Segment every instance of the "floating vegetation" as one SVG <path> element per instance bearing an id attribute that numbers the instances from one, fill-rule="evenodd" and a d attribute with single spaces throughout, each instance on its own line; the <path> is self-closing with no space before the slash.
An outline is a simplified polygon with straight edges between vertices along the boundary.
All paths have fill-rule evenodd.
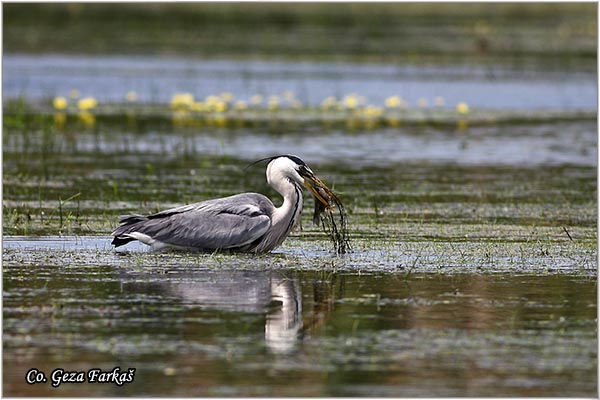
<path id="1" fill-rule="evenodd" d="M 315 205 L 313 216 L 313 223 L 317 225 L 321 224 L 324 231 L 333 243 L 335 250 L 338 255 L 348 253 L 351 249 L 347 220 L 347 213 L 342 203 L 335 194 L 320 187 L 316 187 L 318 194 L 327 201 L 330 207 L 327 207 L 314 195 Z M 331 206 L 335 206 L 338 211 L 336 214 Z"/>
<path id="2" fill-rule="evenodd" d="M 241 99 L 230 93 L 206 96 L 201 102 L 191 93 L 175 93 L 168 104 L 148 103 L 139 100 L 136 93 L 130 92 L 124 95 L 122 103 L 103 103 L 90 96 L 76 101 L 70 101 L 64 96 L 58 96 L 40 103 L 19 99 L 25 112 L 20 116 L 45 115 L 52 116 L 56 122 L 54 127 L 62 131 L 72 124 L 92 128 L 102 119 L 114 121 L 122 118 L 130 123 L 137 120 L 157 119 L 169 122 L 176 128 L 188 128 L 199 129 L 204 127 L 233 128 L 293 123 L 298 124 L 320 124 L 328 128 L 336 127 L 351 130 L 374 130 L 384 127 L 415 126 L 441 126 L 463 130 L 470 127 L 504 124 L 595 120 L 595 112 L 580 110 L 494 110 L 473 108 L 466 103 L 448 104 L 439 96 L 432 99 L 421 98 L 414 108 L 399 95 L 386 98 L 383 105 L 370 104 L 364 96 L 351 94 L 338 98 L 330 96 L 315 105 L 305 104 L 296 98 L 291 91 L 284 91 L 281 96 L 272 96 L 265 98 L 259 94 L 253 95 L 247 99 Z M 16 107 L 10 105 L 18 100 L 7 101 L 3 114 L 11 120 Z"/>

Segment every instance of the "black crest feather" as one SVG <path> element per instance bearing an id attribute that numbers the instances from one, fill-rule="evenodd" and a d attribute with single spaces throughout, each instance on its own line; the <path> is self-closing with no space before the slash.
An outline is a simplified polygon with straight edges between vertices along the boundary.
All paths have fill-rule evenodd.
<path id="1" fill-rule="evenodd" d="M 263 158 L 253 162 L 245 167 L 244 169 L 246 170 L 253 166 L 257 164 L 265 161 L 270 162 L 278 158 L 284 157 L 288 158 L 300 166 L 308 166 L 305 162 L 295 155 L 283 154 L 284 155 L 279 155 Z"/>

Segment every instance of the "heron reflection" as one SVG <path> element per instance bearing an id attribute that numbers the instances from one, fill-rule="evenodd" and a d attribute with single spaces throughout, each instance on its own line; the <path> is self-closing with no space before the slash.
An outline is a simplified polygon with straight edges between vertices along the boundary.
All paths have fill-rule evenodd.
<path id="1" fill-rule="evenodd" d="M 275 353 L 288 353 L 294 351 L 298 343 L 303 326 L 302 313 L 302 297 L 298 278 L 288 278 L 282 273 L 274 271 L 223 270 L 190 275 L 184 277 L 180 276 L 175 280 L 168 279 L 159 283 L 144 284 L 143 290 L 147 291 L 151 288 L 178 299 L 182 303 L 195 308 L 241 313 L 265 315 L 264 335 L 267 348 Z M 139 281 L 129 285 L 140 291 L 140 285 Z"/>
<path id="2" fill-rule="evenodd" d="M 271 288 L 272 300 L 281 305 L 272 312 L 268 314 L 265 327 L 265 339 L 267 347 L 275 352 L 286 353 L 292 351 L 295 347 L 298 341 L 299 334 L 303 328 L 302 311 L 302 299 L 300 291 L 300 286 L 296 279 L 284 279 L 280 276 L 271 278 Z"/>

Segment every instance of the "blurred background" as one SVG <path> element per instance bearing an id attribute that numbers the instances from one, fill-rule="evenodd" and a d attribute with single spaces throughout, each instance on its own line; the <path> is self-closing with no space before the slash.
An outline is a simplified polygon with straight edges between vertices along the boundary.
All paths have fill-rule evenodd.
<path id="1" fill-rule="evenodd" d="M 74 88 L 83 96 L 92 96 L 102 101 L 124 101 L 127 94 L 141 102 L 168 102 L 176 92 L 191 92 L 198 101 L 225 92 L 246 103 L 258 94 L 264 106 L 283 103 L 293 98 L 298 106 L 328 104 L 352 94 L 360 95 L 363 105 L 385 106 L 385 99 L 398 97 L 412 107 L 455 107 L 460 101 L 476 107 L 499 108 L 595 108 L 596 30 L 595 5 L 588 3 L 470 4 L 465 7 L 454 4 L 402 3 L 379 4 L 357 3 L 276 3 L 102 4 L 6 4 L 4 8 L 5 99 L 25 95 L 29 98 L 65 96 Z"/>
<path id="2" fill-rule="evenodd" d="M 523 68 L 540 68 L 563 71 L 566 66 L 593 72 L 596 50 L 596 6 L 589 3 L 464 4 L 399 3 L 381 4 L 357 3 L 270 3 L 195 3 L 181 4 L 159 3 L 137 4 L 5 4 L 5 51 L 9 53 L 111 54 L 240 58 L 335 61 L 366 61 L 403 64 L 499 64 Z"/>

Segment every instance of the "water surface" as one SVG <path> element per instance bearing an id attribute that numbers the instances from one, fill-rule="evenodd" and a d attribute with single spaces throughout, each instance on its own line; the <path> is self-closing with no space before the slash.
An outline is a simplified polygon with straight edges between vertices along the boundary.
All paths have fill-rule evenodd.
<path id="1" fill-rule="evenodd" d="M 190 92 L 199 99 L 228 92 L 245 101 L 258 94 L 264 96 L 265 103 L 270 96 L 283 97 L 284 92 L 291 92 L 305 105 L 318 105 L 330 95 L 339 98 L 354 93 L 365 97 L 369 103 L 382 106 L 387 97 L 399 95 L 416 108 L 419 99 L 426 99 L 429 107 L 433 107 L 436 96 L 443 98 L 446 107 L 453 108 L 460 102 L 466 102 L 474 108 L 531 110 L 540 109 L 596 109 L 596 75 L 588 72 L 570 72 L 516 70 L 495 66 L 412 66 L 381 64 L 314 62 L 255 61 L 247 60 L 241 61 L 175 57 L 163 58 L 153 57 L 44 55 L 6 54 L 3 60 L 4 77 L 3 94 L 5 99 L 24 96 L 29 100 L 47 99 L 56 96 L 67 96 L 74 88 L 84 96 L 92 96 L 103 102 L 123 102 L 128 91 L 135 91 L 141 103 L 168 103 L 175 92 Z"/>
<path id="2" fill-rule="evenodd" d="M 5 56 L 5 98 L 23 95 L 30 104 L 77 89 L 104 102 L 121 101 L 129 89 L 140 93 L 140 103 L 168 102 L 173 91 L 192 91 L 198 98 L 227 90 L 240 97 L 292 90 L 304 103 L 317 104 L 325 97 L 357 92 L 377 104 L 396 93 L 413 102 L 420 97 L 444 96 L 448 107 L 458 100 L 496 112 L 515 107 L 526 110 L 519 122 L 435 126 L 427 123 L 358 126 L 351 123 L 269 121 L 254 125 L 182 123 L 168 109 L 156 116 L 55 115 L 5 110 L 3 144 L 3 394 L 11 396 L 467 396 L 595 396 L 597 392 L 597 122 L 592 119 L 527 119 L 527 112 L 544 112 L 551 108 L 596 110 L 596 85 L 590 74 L 549 72 L 534 74 L 497 67 L 494 80 L 484 67 L 437 67 L 418 69 L 407 66 L 226 61 L 95 56 L 31 55 Z M 282 199 L 266 184 L 263 165 L 246 168 L 254 160 L 286 152 L 298 154 L 337 192 L 348 210 L 353 252 L 338 257 L 320 227 L 311 226 L 312 199 L 308 198 L 302 227 L 269 256 L 153 253 L 138 243 L 116 251 L 110 247 L 110 234 L 122 214 L 154 212 L 178 205 L 246 191 L 264 192 L 278 205 Z M 49 375 L 56 367 L 78 372 L 96 368 L 110 370 L 136 368 L 134 381 L 125 385 L 101 384 L 26 385 L 25 374 L 33 367 Z"/>
<path id="3" fill-rule="evenodd" d="M 564 275 L 545 276 L 541 275 L 402 274 L 371 271 L 359 273 L 319 265 L 314 272 L 295 268 L 299 256 L 283 253 L 265 257 L 197 256 L 173 264 L 171 255 L 122 255 L 118 265 L 101 265 L 107 255 L 80 248 L 81 259 L 56 257 L 57 263 L 30 265 L 7 262 L 4 271 L 4 392 L 16 395 L 76 395 L 247 396 L 357 396 L 480 395 L 587 396 L 596 391 L 596 287 L 594 279 Z M 26 371 L 33 366 L 48 373 L 59 366 L 85 371 L 92 366 L 110 369 L 116 366 L 136 369 L 135 381 L 124 386 L 63 384 L 58 390 L 42 384 L 31 386 L 22 384 Z"/>

